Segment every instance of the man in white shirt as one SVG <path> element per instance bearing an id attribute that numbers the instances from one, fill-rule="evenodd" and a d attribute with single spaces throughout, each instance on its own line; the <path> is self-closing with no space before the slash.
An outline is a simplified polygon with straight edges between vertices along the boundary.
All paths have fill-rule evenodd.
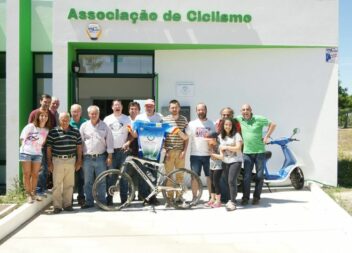
<path id="1" fill-rule="evenodd" d="M 192 121 L 190 121 L 186 129 L 186 132 L 189 137 L 190 148 L 190 161 L 191 169 L 200 176 L 202 168 L 206 177 L 208 190 L 210 195 L 211 189 L 210 191 L 211 184 L 209 176 L 210 160 L 210 151 L 208 145 L 208 138 L 211 133 L 215 132 L 215 127 L 213 121 L 207 119 L 207 106 L 203 103 L 199 103 L 196 107 L 196 111 L 198 118 Z"/>
<path id="2" fill-rule="evenodd" d="M 122 113 L 123 107 L 121 101 L 116 99 L 112 103 L 112 107 L 113 113 L 110 115 L 105 117 L 104 121 L 111 130 L 113 136 L 114 144 L 114 150 L 112 164 L 113 169 L 119 169 L 125 160 L 127 156 L 127 152 L 129 148 L 128 133 L 129 135 L 128 127 L 131 123 L 129 117 Z M 120 185 L 121 186 L 120 191 L 121 202 L 124 203 L 127 199 L 127 195 L 128 187 L 127 182 L 121 182 Z M 107 202 L 108 206 L 112 204 L 112 196 L 108 195 Z"/>
<path id="3" fill-rule="evenodd" d="M 80 130 L 83 146 L 83 152 L 84 158 L 83 162 L 84 176 L 84 189 L 86 197 L 86 203 L 80 208 L 89 208 L 94 206 L 94 201 L 92 193 L 92 189 L 95 178 L 96 177 L 112 165 L 112 155 L 114 151 L 114 142 L 111 130 L 104 122 L 99 119 L 100 110 L 98 106 L 93 105 L 88 107 L 88 115 L 90 120 L 82 124 Z M 103 204 L 105 201 L 106 189 L 106 185 L 102 183 L 99 187 L 98 192 L 99 199 Z"/>

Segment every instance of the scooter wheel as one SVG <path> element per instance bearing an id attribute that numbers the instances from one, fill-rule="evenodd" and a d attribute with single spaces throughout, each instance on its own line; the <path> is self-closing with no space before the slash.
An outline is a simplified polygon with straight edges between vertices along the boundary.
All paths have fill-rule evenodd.
<path id="1" fill-rule="evenodd" d="M 291 172 L 290 179 L 293 187 L 297 190 L 301 190 L 303 188 L 304 184 L 304 179 L 303 170 L 302 172 L 301 168 L 297 167 Z"/>

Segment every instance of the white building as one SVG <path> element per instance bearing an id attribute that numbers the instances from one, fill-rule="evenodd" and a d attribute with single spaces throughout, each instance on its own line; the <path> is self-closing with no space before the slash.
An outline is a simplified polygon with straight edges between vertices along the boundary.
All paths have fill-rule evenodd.
<path id="1" fill-rule="evenodd" d="M 20 131 L 27 121 L 29 112 L 38 105 L 38 95 L 48 93 L 61 99 L 60 111 L 67 110 L 75 100 L 85 108 L 92 103 L 98 104 L 105 114 L 110 107 L 110 101 L 117 97 L 127 103 L 134 99 L 155 98 L 160 111 L 172 99 L 178 99 L 182 105 L 190 108 L 191 119 L 195 118 L 195 106 L 199 101 L 208 104 L 208 117 L 214 120 L 218 118 L 220 109 L 226 106 L 234 108 L 237 115 L 242 104 L 247 103 L 252 105 L 254 113 L 264 115 L 276 122 L 278 126 L 273 136 L 288 135 L 295 126 L 300 128 L 299 142 L 291 146 L 304 165 L 303 169 L 306 179 L 316 180 L 331 185 L 337 185 L 337 98 L 338 66 L 336 56 L 338 41 L 338 0 L 277 0 L 255 1 L 239 0 L 197 1 L 175 0 L 107 0 L 61 1 L 39 0 L 26 1 L 16 0 L 0 0 L 0 115 L 1 119 L 0 134 L 0 183 L 10 186 L 19 172 L 18 151 L 19 146 L 18 139 Z M 72 68 L 74 62 L 80 62 L 80 72 L 74 75 Z M 279 166 L 279 153 L 275 152 L 271 166 Z"/>

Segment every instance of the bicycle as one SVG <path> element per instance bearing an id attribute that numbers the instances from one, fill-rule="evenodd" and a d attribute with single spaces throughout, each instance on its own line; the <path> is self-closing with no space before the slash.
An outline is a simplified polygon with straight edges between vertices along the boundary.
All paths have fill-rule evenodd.
<path id="1" fill-rule="evenodd" d="M 150 195 L 146 197 L 146 201 L 161 192 L 166 202 L 171 206 L 177 209 L 187 209 L 197 205 L 202 195 L 202 183 L 198 175 L 192 171 L 184 168 L 177 169 L 167 174 L 164 173 L 164 164 L 131 156 L 128 156 L 120 169 L 111 169 L 103 172 L 97 177 L 93 185 L 93 197 L 99 207 L 107 211 L 116 211 L 128 206 L 134 198 L 135 188 L 133 181 L 127 171 L 131 169 L 138 173 L 143 180 L 148 184 L 151 189 Z M 112 197 L 112 201 L 109 205 L 99 200 L 98 191 L 100 183 L 110 182 L 107 188 L 107 194 Z M 120 196 L 120 183 L 124 183 L 127 184 L 127 200 L 123 203 Z M 157 179 L 152 175 L 151 170 L 156 171 L 158 176 Z M 142 166 L 146 167 L 145 171 L 141 168 Z"/>

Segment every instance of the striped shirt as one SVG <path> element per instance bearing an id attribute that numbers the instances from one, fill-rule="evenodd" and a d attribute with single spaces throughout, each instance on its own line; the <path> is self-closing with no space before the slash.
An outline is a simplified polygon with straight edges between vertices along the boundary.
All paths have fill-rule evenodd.
<path id="1" fill-rule="evenodd" d="M 164 145 L 166 150 L 184 150 L 184 140 L 177 134 L 169 133 L 166 137 L 165 141 L 165 145 Z M 189 124 L 185 116 L 179 115 L 178 119 L 174 120 L 171 114 L 163 118 L 163 123 L 167 123 L 171 125 L 172 126 L 177 127 L 182 131 L 184 132 L 186 127 Z"/>
<path id="2" fill-rule="evenodd" d="M 69 130 L 65 131 L 60 127 L 56 127 L 50 130 L 47 139 L 47 147 L 51 147 L 53 156 L 71 155 L 76 156 L 77 146 L 82 144 L 81 136 L 78 130 L 69 126 Z"/>

